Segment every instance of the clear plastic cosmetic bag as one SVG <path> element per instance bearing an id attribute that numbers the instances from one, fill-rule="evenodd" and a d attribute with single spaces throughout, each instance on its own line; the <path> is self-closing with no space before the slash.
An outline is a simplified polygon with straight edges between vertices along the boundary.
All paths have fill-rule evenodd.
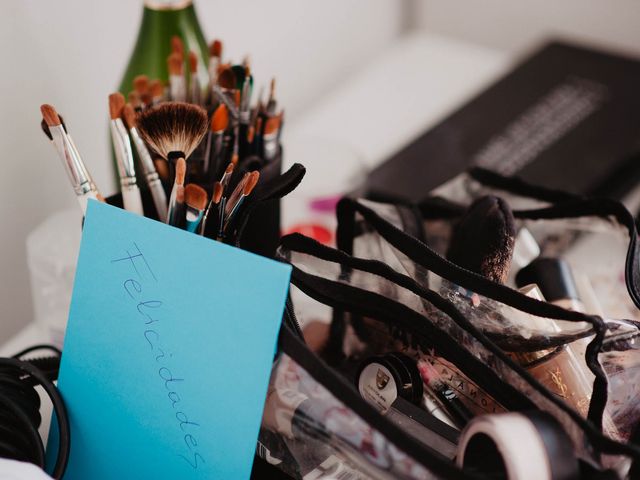
<path id="1" fill-rule="evenodd" d="M 399 349 L 428 361 L 450 375 L 451 381 L 471 386 L 460 393 L 469 398 L 475 414 L 536 408 L 550 412 L 566 429 L 582 462 L 596 468 L 615 468 L 621 477 L 627 475 L 631 459 L 638 458 L 639 448 L 630 438 L 638 422 L 635 398 L 638 384 L 637 324 L 632 320 L 604 320 L 596 315 L 586 315 L 531 298 L 507 286 L 490 281 L 450 263 L 428 245 L 446 245 L 446 230 L 464 209 L 460 200 L 486 190 L 486 183 L 515 198 L 514 204 L 527 207 L 514 211 L 515 216 L 539 236 L 572 237 L 572 242 L 605 238 L 625 245 L 624 253 L 606 274 L 620 282 L 613 272 L 624 271 L 630 312 L 634 311 L 638 296 L 637 232 L 631 215 L 618 202 L 582 198 L 527 185 L 516 179 L 507 179 L 483 171 L 483 183 L 465 178 L 464 182 L 478 182 L 476 189 L 464 188 L 456 200 L 435 199 L 421 209 L 411 207 L 345 199 L 339 207 L 339 245 L 345 252 L 334 251 L 296 235 L 284 238 L 282 253 L 295 266 L 294 285 L 299 286 L 311 277 L 306 293 L 333 307 L 331 338 L 323 354 L 326 360 L 345 372 L 344 359 Z M 574 354 L 594 379 L 593 391 L 579 399 L 561 379 L 551 389 L 514 360 L 514 354 L 545 351 L 540 363 L 556 361 L 559 352 L 574 344 Z M 384 299 L 413 311 L 399 311 L 384 322 L 364 310 L 380 303 Z M 356 308 L 345 309 L 335 301 L 341 295 L 359 299 Z M 448 358 L 438 352 L 451 343 L 467 352 Z M 447 335 L 439 341 L 425 340 L 426 327 Z M 332 288 L 318 294 L 319 278 Z M 423 240 L 430 237 L 438 240 L 425 244 Z M 407 323 L 415 312 L 419 316 Z"/>

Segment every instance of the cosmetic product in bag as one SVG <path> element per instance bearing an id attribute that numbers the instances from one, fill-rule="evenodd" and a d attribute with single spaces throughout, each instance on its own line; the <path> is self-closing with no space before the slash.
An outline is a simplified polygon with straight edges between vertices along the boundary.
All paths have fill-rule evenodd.
<path id="1" fill-rule="evenodd" d="M 568 346 L 562 346 L 557 348 L 535 352 L 517 353 L 512 353 L 513 358 L 526 368 L 533 376 L 551 392 L 579 412 L 583 417 L 587 416 L 591 396 L 592 386 L 589 382 L 585 373 L 586 365 L 579 361 L 573 350 Z M 557 331 L 561 330 L 560 326 L 552 320 L 530 316 L 526 320 L 528 325 L 534 329 L 538 326 L 543 331 L 552 328 Z M 544 297 L 537 286 L 532 284 L 521 288 L 520 293 L 544 302 Z"/>
<path id="2" fill-rule="evenodd" d="M 540 296 L 550 302 L 563 308 L 580 312 L 584 312 L 585 308 L 578 295 L 578 291 L 569 264 L 558 258 L 541 257 L 533 261 L 526 267 L 520 270 L 516 276 L 516 282 L 523 290 L 536 291 L 536 297 Z M 586 349 L 593 337 L 589 336 L 572 342 L 563 348 L 574 358 L 570 362 L 575 361 L 575 368 L 579 369 L 580 373 L 579 377 L 584 378 L 578 382 L 583 385 L 591 392 L 595 376 L 588 368 L 585 361 Z M 609 414 L 605 413 L 603 420 L 604 431 L 613 438 L 620 438 L 620 434 Z M 589 325 L 579 323 L 565 326 L 565 330 L 570 328 L 581 329 L 585 328 Z M 577 410 L 585 416 L 588 409 L 588 402 L 584 409 Z"/>
<path id="3" fill-rule="evenodd" d="M 580 478 L 578 462 L 573 452 L 570 439 L 564 430 L 550 415 L 537 411 L 528 412 L 487 415 L 474 419 L 463 432 L 460 439 L 456 463 L 462 468 L 486 475 L 491 478 L 503 478 L 507 480 L 576 480 Z"/>
<path id="4" fill-rule="evenodd" d="M 377 408 L 381 413 L 385 414 L 397 398 L 401 398 L 418 405 L 423 397 L 423 385 L 418 371 L 414 361 L 405 355 L 392 353 L 379 356 L 370 357 L 362 363 L 356 375 L 356 385 L 362 397 Z"/>
<path id="5" fill-rule="evenodd" d="M 569 264 L 561 259 L 548 257 L 541 257 L 534 260 L 516 274 L 516 285 L 521 288 L 530 285 L 536 285 L 546 301 L 566 309 L 585 313 L 584 306 L 578 295 L 576 284 Z M 591 340 L 591 336 L 571 343 L 570 347 L 579 359 L 584 359 L 587 346 Z M 585 322 L 565 327 L 583 329 L 589 327 Z M 590 384 L 595 378 L 590 371 L 586 370 L 585 375 Z"/>
<path id="6" fill-rule="evenodd" d="M 455 457 L 457 444 L 459 439 L 459 431 L 418 407 L 399 396 L 390 407 L 385 416 L 395 424 L 402 428 L 403 430 L 451 460 Z"/>
<path id="7" fill-rule="evenodd" d="M 511 210 L 503 199 L 493 196 L 485 196 L 478 199 L 471 205 L 455 227 L 447 253 L 447 258 L 458 265 L 481 275 L 490 280 L 500 283 L 504 283 L 508 276 L 512 258 L 515 239 L 515 221 Z"/>

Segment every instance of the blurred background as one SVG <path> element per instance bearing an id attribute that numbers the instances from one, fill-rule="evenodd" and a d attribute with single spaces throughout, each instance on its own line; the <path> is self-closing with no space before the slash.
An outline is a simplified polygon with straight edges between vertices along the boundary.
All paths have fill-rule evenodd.
<path id="1" fill-rule="evenodd" d="M 199 20 L 208 39 L 216 37 L 225 40 L 225 56 L 238 60 L 249 53 L 258 86 L 277 76 L 279 101 L 287 110 L 287 126 L 283 140 L 286 163 L 302 162 L 310 172 L 301 193 L 348 175 L 361 175 L 394 153 L 507 71 L 521 57 L 550 37 L 566 38 L 635 57 L 640 56 L 640 2 L 633 0 L 600 1 L 594 0 L 536 1 L 488 0 L 481 2 L 442 0 L 326 0 L 318 3 L 289 0 L 219 2 L 195 0 Z M 9 338 L 34 319 L 25 242 L 29 233 L 55 212 L 78 207 L 57 156 L 40 131 L 40 103 L 52 103 L 62 112 L 78 147 L 103 194 L 116 192 L 108 146 L 107 95 L 117 87 L 132 49 L 142 14 L 143 1 L 11 0 L 4 3 L 5 13 L 0 19 L 5 65 L 2 83 L 0 147 L 4 153 L 0 215 L 5 223 L 0 235 L 0 301 L 4 309 L 0 342 Z M 295 197 L 285 208 L 285 223 L 295 221 Z"/>

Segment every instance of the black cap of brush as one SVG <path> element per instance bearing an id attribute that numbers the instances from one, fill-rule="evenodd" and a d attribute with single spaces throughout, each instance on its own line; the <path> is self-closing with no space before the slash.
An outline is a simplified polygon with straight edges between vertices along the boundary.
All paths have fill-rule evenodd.
<path id="1" fill-rule="evenodd" d="M 579 299 L 575 282 L 571 269 L 568 263 L 559 258 L 539 257 L 518 272 L 515 279 L 518 287 L 522 287 L 531 284 L 536 284 L 547 301 L 552 302 L 563 299 Z"/>
<path id="2" fill-rule="evenodd" d="M 515 222 L 512 211 L 506 202 L 501 198 L 489 195 L 477 199 L 460 219 L 454 229 L 447 254 L 447 258 L 454 263 L 466 269 L 477 273 L 494 282 L 504 283 L 508 276 L 512 258 L 515 240 Z"/>

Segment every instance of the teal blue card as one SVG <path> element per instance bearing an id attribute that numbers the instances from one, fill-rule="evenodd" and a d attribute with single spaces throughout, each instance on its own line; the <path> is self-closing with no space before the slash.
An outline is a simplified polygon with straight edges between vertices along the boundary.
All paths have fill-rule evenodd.
<path id="1" fill-rule="evenodd" d="M 275 349 L 289 283 L 289 266 L 90 200 L 85 221 L 58 384 L 67 406 L 71 425 L 71 454 L 65 480 L 119 480 L 127 478 L 182 479 L 249 479 Z M 55 444 L 55 428 L 51 438 Z"/>

